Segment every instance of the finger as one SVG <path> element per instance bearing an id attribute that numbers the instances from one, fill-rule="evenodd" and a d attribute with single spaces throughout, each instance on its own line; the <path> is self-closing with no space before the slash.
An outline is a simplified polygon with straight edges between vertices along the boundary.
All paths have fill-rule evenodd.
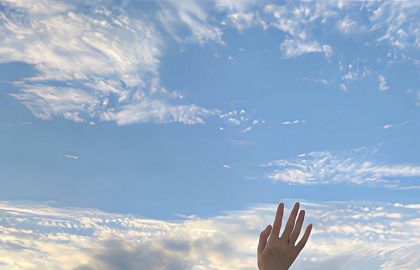
<path id="1" fill-rule="evenodd" d="M 272 225 L 268 225 L 260 234 L 260 236 L 257 251 L 258 256 L 260 256 L 266 245 L 267 241 L 268 238 L 271 232 L 272 227 L 270 226 Z"/>
<path id="2" fill-rule="evenodd" d="M 310 235 L 312 228 L 312 224 L 309 224 L 306 229 L 304 234 L 302 238 L 298 243 L 296 246 L 299 252 L 303 249 Z"/>
<path id="3" fill-rule="evenodd" d="M 284 204 L 282 203 L 280 203 L 277 208 L 277 210 L 274 222 L 273 224 L 272 235 L 271 237 L 279 237 L 280 230 L 282 222 L 283 215 L 284 209 Z"/>
<path id="4" fill-rule="evenodd" d="M 303 223 L 304 222 L 305 210 L 301 210 L 297 219 L 295 227 L 292 233 L 290 238 L 289 239 L 289 245 L 294 246 L 296 241 L 300 234 Z"/>
<path id="5" fill-rule="evenodd" d="M 299 210 L 299 202 L 296 202 L 290 214 L 288 221 L 281 237 L 281 239 L 286 239 L 287 242 L 289 238 L 295 224 L 295 222 L 298 210 Z"/>

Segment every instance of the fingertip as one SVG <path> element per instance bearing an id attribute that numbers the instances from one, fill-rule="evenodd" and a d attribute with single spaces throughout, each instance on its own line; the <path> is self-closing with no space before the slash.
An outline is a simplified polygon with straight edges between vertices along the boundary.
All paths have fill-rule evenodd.
<path id="1" fill-rule="evenodd" d="M 307 228 L 308 231 L 311 232 L 313 227 L 313 224 L 312 223 L 308 225 Z"/>

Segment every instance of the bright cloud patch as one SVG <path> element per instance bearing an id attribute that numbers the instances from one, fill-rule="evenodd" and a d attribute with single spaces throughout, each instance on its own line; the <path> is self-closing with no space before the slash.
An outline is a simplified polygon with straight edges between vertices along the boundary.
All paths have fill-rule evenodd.
<path id="1" fill-rule="evenodd" d="M 413 183 L 406 180 L 411 177 L 420 177 L 420 166 L 408 164 L 385 164 L 374 161 L 374 154 L 377 149 L 371 149 L 364 147 L 349 151 L 333 152 L 329 151 L 325 152 L 313 152 L 300 155 L 296 158 L 288 160 L 275 160 L 262 165 L 263 168 L 269 170 L 265 175 L 270 179 L 291 184 L 320 184 L 343 183 L 366 184 L 380 184 L 390 188 L 419 188 L 418 181 Z"/>
<path id="2" fill-rule="evenodd" d="M 175 92 L 169 92 L 160 85 L 158 70 L 162 48 L 161 35 L 152 21 L 131 16 L 123 9 L 109 6 L 89 6 L 81 7 L 61 2 L 38 1 L 34 2 L 7 2 L 0 5 L 0 34 L 3 38 L 0 47 L 0 62 L 21 61 L 35 66 L 38 72 L 34 77 L 15 83 L 21 91 L 12 95 L 23 102 L 38 118 L 45 119 L 60 116 L 78 122 L 86 122 L 90 119 L 113 120 L 120 124 L 128 124 L 140 122 L 180 122 L 188 124 L 204 123 L 202 115 L 213 114 L 212 110 L 207 110 L 198 106 L 182 104 Z"/>
<path id="3" fill-rule="evenodd" d="M 336 51 L 327 32 L 336 32 L 345 35 L 365 35 L 371 37 L 377 45 L 386 44 L 391 46 L 388 57 L 392 62 L 397 58 L 411 60 L 403 51 L 419 48 L 419 24 L 417 19 L 419 10 L 417 2 L 336 2 L 332 1 L 271 3 L 256 0 L 203 2 L 187 1 L 166 1 L 149 4 L 145 13 L 139 3 L 128 1 L 120 7 L 109 2 L 81 5 L 64 1 L 1 1 L 0 6 L 0 34 L 3 38 L 0 47 L 0 63 L 19 61 L 34 66 L 38 73 L 32 77 L 16 83 L 17 93 L 12 94 L 31 110 L 35 116 L 45 120 L 58 116 L 78 122 L 87 122 L 95 120 L 115 121 L 119 124 L 129 124 L 143 122 L 179 122 L 187 124 L 199 124 L 204 122 L 204 116 L 218 114 L 216 110 L 206 109 L 194 104 L 185 104 L 175 92 L 166 91 L 160 82 L 159 67 L 165 47 L 164 38 L 171 37 L 180 44 L 189 43 L 201 46 L 210 42 L 222 48 L 226 45 L 223 36 L 225 29 L 233 28 L 243 32 L 252 27 L 257 27 L 264 30 L 273 29 L 279 33 L 279 51 L 287 58 L 293 58 L 309 53 L 323 53 L 330 62 Z M 383 74 L 376 74 L 381 91 L 389 88 Z M 345 82 L 360 78 L 354 70 L 341 76 Z M 341 82 L 339 89 L 347 91 L 348 85 Z M 139 10 L 137 15 L 131 10 Z M 318 31 L 327 34 L 317 35 Z"/>
<path id="4" fill-rule="evenodd" d="M 196 216 L 188 216 L 183 221 L 171 222 L 147 219 L 130 215 L 113 214 L 89 209 L 65 209 L 55 208 L 44 205 L 28 205 L 3 202 L 0 206 L 1 217 L 0 222 L 1 236 L 0 261 L 3 269 L 151 269 L 255 269 L 257 263 L 255 256 L 259 232 L 268 224 L 272 222 L 277 205 L 256 205 L 242 211 L 228 211 L 219 216 L 204 219 Z M 314 223 L 313 235 L 296 263 L 296 269 L 358 269 L 363 268 L 391 270 L 400 269 L 414 269 L 420 262 L 416 252 L 420 247 L 419 235 L 420 223 L 419 217 L 420 206 L 385 203 L 361 202 L 302 202 L 302 207 L 307 210 L 307 224 Z M 290 207 L 294 202 L 288 199 L 285 206 Z"/>

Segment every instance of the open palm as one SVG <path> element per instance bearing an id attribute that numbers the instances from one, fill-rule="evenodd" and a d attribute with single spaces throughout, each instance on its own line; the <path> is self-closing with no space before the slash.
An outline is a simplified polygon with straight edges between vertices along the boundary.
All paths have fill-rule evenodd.
<path id="1" fill-rule="evenodd" d="M 279 236 L 281 227 L 284 210 L 284 204 L 280 203 L 278 206 L 273 226 L 269 225 L 261 232 L 257 252 L 258 266 L 259 270 L 288 270 L 304 247 L 310 235 L 312 228 L 312 224 L 308 225 L 303 236 L 300 241 L 295 245 L 296 241 L 300 234 L 304 219 L 305 211 L 301 210 L 298 217 L 297 216 L 299 209 L 299 202 L 296 202 L 291 212 L 285 228 L 281 237 Z"/>

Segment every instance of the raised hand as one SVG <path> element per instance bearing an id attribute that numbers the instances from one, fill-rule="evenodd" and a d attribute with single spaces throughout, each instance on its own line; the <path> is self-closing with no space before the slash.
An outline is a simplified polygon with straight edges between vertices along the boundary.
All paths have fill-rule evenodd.
<path id="1" fill-rule="evenodd" d="M 257 252 L 258 270 L 288 270 L 304 247 L 310 235 L 312 228 L 312 224 L 308 225 L 303 236 L 299 242 L 295 245 L 296 241 L 299 236 L 304 221 L 305 211 L 301 210 L 296 222 L 296 217 L 299 210 L 299 202 L 296 202 L 292 211 L 291 212 L 285 228 L 280 238 L 279 236 L 284 210 L 284 204 L 280 203 L 278 206 L 273 226 L 269 225 L 261 232 Z"/>

